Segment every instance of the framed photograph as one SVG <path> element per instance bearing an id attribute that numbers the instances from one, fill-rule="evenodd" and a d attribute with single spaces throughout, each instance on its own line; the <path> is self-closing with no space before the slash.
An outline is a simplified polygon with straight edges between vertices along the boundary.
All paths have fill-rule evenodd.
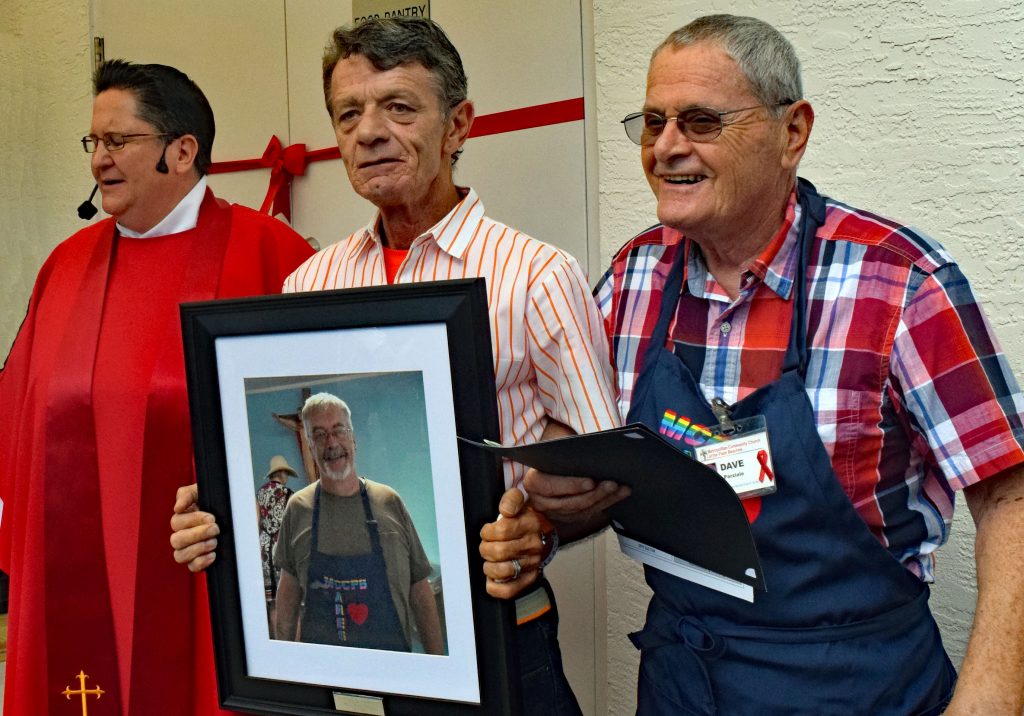
<path id="1" fill-rule="evenodd" d="M 513 604 L 487 597 L 478 546 L 480 527 L 493 520 L 504 484 L 499 463 L 484 452 L 463 447 L 456 436 L 496 440 L 499 434 L 484 280 L 474 279 L 185 304 L 180 307 L 201 509 L 214 513 L 221 528 L 217 560 L 207 572 L 220 698 L 224 708 L 267 714 L 520 714 Z"/>

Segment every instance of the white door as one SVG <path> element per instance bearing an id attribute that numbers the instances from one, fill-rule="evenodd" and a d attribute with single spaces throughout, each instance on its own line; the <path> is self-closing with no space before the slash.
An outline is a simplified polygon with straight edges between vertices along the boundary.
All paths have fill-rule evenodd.
<path id="1" fill-rule="evenodd" d="M 431 17 L 442 25 L 462 55 L 477 115 L 506 126 L 504 132 L 469 139 L 456 170 L 456 183 L 476 187 L 491 217 L 570 251 L 594 276 L 597 236 L 588 241 L 588 197 L 587 168 L 587 137 L 582 119 L 521 130 L 517 110 L 567 102 L 582 114 L 589 29 L 580 0 L 432 0 Z M 207 94 L 218 121 L 213 162 L 259 158 L 274 134 L 285 144 L 305 144 L 308 151 L 332 147 L 335 141 L 324 103 L 319 59 L 332 28 L 352 22 L 351 0 L 177 0 L 173 3 L 133 0 L 93 0 L 95 34 L 104 38 L 106 57 L 169 64 L 187 72 Z M 562 619 L 561 636 L 566 669 L 585 713 L 593 715 L 604 701 L 604 632 L 603 540 L 573 547 L 555 561 L 548 573 L 556 587 Z M 351 191 L 340 159 L 314 163 L 292 184 L 292 225 L 324 247 L 368 222 L 374 209 Z M 271 174 L 266 169 L 211 176 L 211 187 L 224 199 L 260 208 Z"/>

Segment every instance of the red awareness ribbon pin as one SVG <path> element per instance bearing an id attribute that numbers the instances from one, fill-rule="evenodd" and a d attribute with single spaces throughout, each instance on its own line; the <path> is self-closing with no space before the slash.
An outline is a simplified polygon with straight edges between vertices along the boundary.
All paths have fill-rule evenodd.
<path id="1" fill-rule="evenodd" d="M 767 477 L 769 481 L 773 481 L 774 477 L 772 471 L 768 465 L 768 454 L 766 450 L 759 450 L 756 456 L 757 460 L 761 466 L 761 470 L 758 478 L 760 482 L 764 482 L 765 478 Z"/>

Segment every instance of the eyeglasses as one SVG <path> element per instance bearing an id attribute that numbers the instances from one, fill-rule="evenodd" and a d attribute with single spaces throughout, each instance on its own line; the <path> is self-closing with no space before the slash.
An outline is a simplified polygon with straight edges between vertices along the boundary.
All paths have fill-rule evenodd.
<path id="1" fill-rule="evenodd" d="M 147 137 L 165 137 L 170 135 L 166 133 L 135 133 L 131 134 L 115 133 L 107 133 L 100 137 L 92 134 L 82 137 L 81 141 L 84 151 L 91 154 L 95 152 L 101 142 L 107 151 L 114 152 L 122 150 L 127 143 L 136 139 Z"/>
<path id="2" fill-rule="evenodd" d="M 353 428 L 337 426 L 328 431 L 320 428 L 314 430 L 312 434 L 313 443 L 319 446 L 326 444 L 329 435 L 336 440 L 340 440 L 342 436 L 353 432 Z"/>
<path id="3" fill-rule="evenodd" d="M 629 139 L 638 145 L 645 146 L 654 144 L 670 120 L 674 120 L 682 134 L 695 143 L 714 141 L 722 133 L 725 123 L 722 117 L 745 111 L 766 107 L 772 108 L 792 104 L 789 100 L 772 105 L 759 105 L 720 112 L 713 109 L 700 107 L 686 110 L 673 117 L 667 117 L 654 112 L 639 112 L 628 115 L 621 122 Z"/>

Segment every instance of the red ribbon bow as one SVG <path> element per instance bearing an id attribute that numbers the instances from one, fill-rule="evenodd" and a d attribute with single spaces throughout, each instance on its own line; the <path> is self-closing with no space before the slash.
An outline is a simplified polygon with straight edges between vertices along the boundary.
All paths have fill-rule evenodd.
<path id="1" fill-rule="evenodd" d="M 285 147 L 275 134 L 270 140 L 261 158 L 218 162 L 212 164 L 209 169 L 209 174 L 216 174 L 267 168 L 272 169 L 268 189 L 259 211 L 273 215 L 282 214 L 290 223 L 291 217 L 290 191 L 292 180 L 295 176 L 303 176 L 307 165 L 311 162 L 337 158 L 339 154 L 336 146 L 307 153 L 305 144 L 293 144 Z"/>
<path id="2" fill-rule="evenodd" d="M 271 139 L 261 159 L 264 165 L 271 167 L 271 175 L 267 193 L 259 211 L 273 215 L 282 214 L 290 222 L 291 214 L 290 191 L 292 178 L 304 175 L 307 163 L 305 144 L 295 144 L 284 147 L 275 134 Z"/>

